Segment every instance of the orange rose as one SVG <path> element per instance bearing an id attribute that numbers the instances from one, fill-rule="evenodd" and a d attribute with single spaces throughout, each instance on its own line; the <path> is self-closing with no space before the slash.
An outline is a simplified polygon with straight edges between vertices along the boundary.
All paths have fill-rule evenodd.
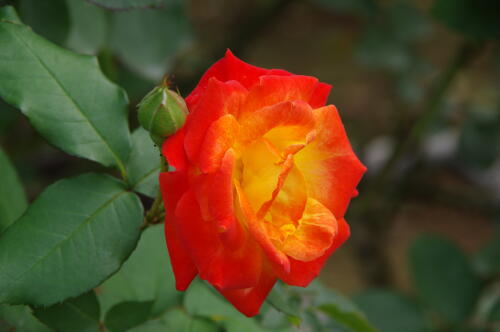
<path id="1" fill-rule="evenodd" d="M 291 285 L 306 286 L 316 277 L 327 259 L 349 236 L 349 227 L 343 217 L 351 198 L 356 195 L 356 187 L 366 169 L 352 151 L 336 108 L 332 105 L 324 106 L 331 87 L 313 77 L 296 75 L 282 70 L 267 70 L 244 63 L 229 52 L 206 72 L 195 89 L 186 99 L 189 111 L 185 127 L 164 142 L 163 154 L 176 171 L 159 175 L 167 214 L 165 224 L 166 238 L 178 290 L 185 290 L 196 275 L 210 283 L 239 310 L 247 316 L 255 315 L 278 278 Z"/>

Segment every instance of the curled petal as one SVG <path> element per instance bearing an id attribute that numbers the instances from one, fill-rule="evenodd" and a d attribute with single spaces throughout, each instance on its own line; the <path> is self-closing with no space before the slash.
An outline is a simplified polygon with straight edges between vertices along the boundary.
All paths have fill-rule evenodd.
<path id="1" fill-rule="evenodd" d="M 312 108 L 307 103 L 298 101 L 284 101 L 271 106 L 265 107 L 252 113 L 248 113 L 240 119 L 241 129 L 240 134 L 240 138 L 243 144 L 253 141 L 269 133 L 272 136 L 278 138 L 276 141 L 284 139 L 287 141 L 294 140 L 305 140 L 307 133 L 314 129 L 315 121 Z M 287 135 L 282 135 L 282 133 L 270 133 L 271 131 L 275 132 L 281 128 L 288 128 Z"/>
<path id="2" fill-rule="evenodd" d="M 303 176 L 294 164 L 292 155 L 288 155 L 282 162 L 280 155 L 273 151 L 272 147 L 267 144 L 265 140 L 259 140 L 247 148 L 242 156 L 243 171 L 240 185 L 251 208 L 256 212 L 258 221 L 264 219 L 269 210 L 273 216 L 273 219 L 277 217 L 281 218 L 285 217 L 293 221 L 300 219 L 306 203 L 307 195 L 307 188 Z"/>
<path id="3" fill-rule="evenodd" d="M 309 198 L 303 216 L 299 221 L 296 231 L 289 235 L 285 240 L 282 247 L 283 252 L 295 259 L 304 262 L 308 262 L 320 257 L 331 247 L 334 238 L 337 232 L 337 221 L 331 212 L 324 206 L 316 200 Z"/>
<path id="4" fill-rule="evenodd" d="M 259 244 L 270 261 L 280 270 L 287 274 L 290 270 L 290 263 L 288 258 L 285 254 L 278 250 L 272 242 L 268 235 L 264 225 L 261 221 L 258 220 L 243 190 L 238 182 L 236 180 L 235 185 L 237 193 L 238 204 L 242 215 L 246 223 L 251 234 Z"/>
<path id="5" fill-rule="evenodd" d="M 318 276 L 326 261 L 341 244 L 343 244 L 350 234 L 349 226 L 344 219 L 337 219 L 338 225 L 337 232 L 330 247 L 322 256 L 313 260 L 308 262 L 290 258 L 291 267 L 290 272 L 286 274 L 278 270 L 277 271 L 279 278 L 284 282 L 290 285 L 296 286 L 305 287 L 315 278 Z"/>
<path id="6" fill-rule="evenodd" d="M 289 155 L 283 165 L 282 172 L 277 180 L 277 184 L 270 200 L 262 205 L 259 212 L 264 218 L 266 209 L 269 209 L 273 221 L 287 219 L 289 223 L 295 223 L 302 217 L 307 201 L 307 188 L 304 178 L 299 170 L 293 163 L 293 159 L 292 155 Z M 281 222 L 277 221 L 279 225 Z"/>

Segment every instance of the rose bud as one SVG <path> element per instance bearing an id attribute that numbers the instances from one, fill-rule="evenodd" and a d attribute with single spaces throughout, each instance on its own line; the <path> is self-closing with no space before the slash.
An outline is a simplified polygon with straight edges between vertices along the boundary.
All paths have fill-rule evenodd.
<path id="1" fill-rule="evenodd" d="M 160 146 L 166 138 L 176 133 L 179 129 L 183 127 L 187 117 L 188 111 L 186 104 L 183 98 L 173 91 L 168 89 L 168 85 L 164 83 L 160 86 L 156 87 L 144 97 L 138 106 L 138 118 L 141 126 L 149 132 L 153 141 Z"/>
<path id="2" fill-rule="evenodd" d="M 344 217 L 351 198 L 357 195 L 356 187 L 366 169 L 353 152 L 337 109 L 332 105 L 325 105 L 331 86 L 309 76 L 295 75 L 283 70 L 258 68 L 241 61 L 228 51 L 223 59 L 214 64 L 202 77 L 197 86 L 186 99 L 189 111 L 185 126 L 166 140 L 162 147 L 162 153 L 176 171 L 161 173 L 159 179 L 166 209 L 165 228 L 166 240 L 178 290 L 185 290 L 197 275 L 208 282 L 240 311 L 248 316 L 256 315 L 268 294 L 278 279 L 289 285 L 306 287 L 319 274 L 326 261 L 350 235 L 349 226 Z"/>

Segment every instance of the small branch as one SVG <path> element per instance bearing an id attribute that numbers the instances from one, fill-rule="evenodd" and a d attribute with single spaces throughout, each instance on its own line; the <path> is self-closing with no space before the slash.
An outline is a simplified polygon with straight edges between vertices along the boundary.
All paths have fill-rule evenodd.
<path id="1" fill-rule="evenodd" d="M 158 208 L 156 206 L 155 211 L 153 208 L 149 210 L 144 218 L 144 221 L 141 227 L 141 231 L 152 225 L 158 224 L 162 222 L 165 215 L 165 213 L 163 212 L 158 212 Z M 160 198 L 158 205 L 157 203 L 158 206 L 162 207 L 161 200 Z M 158 202 L 155 199 L 154 203 Z"/>
<path id="2" fill-rule="evenodd" d="M 140 229 L 144 229 L 151 225 L 157 224 L 162 222 L 165 216 L 162 194 L 159 188 L 157 195 L 150 208 L 146 213 L 144 218 L 144 222 Z M 161 172 L 168 172 L 168 164 L 162 156 L 161 158 Z"/>

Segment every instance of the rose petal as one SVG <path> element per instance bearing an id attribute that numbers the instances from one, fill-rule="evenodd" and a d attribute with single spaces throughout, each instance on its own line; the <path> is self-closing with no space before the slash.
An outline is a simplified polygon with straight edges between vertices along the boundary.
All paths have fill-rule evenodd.
<path id="1" fill-rule="evenodd" d="M 175 134 L 164 141 L 162 148 L 162 153 L 170 165 L 174 167 L 177 171 L 185 170 L 187 166 L 187 157 L 184 148 L 184 142 L 185 132 L 183 128 Z"/>
<path id="2" fill-rule="evenodd" d="M 273 222 L 277 219 L 288 219 L 287 223 L 294 223 L 302 217 L 307 201 L 307 190 L 305 180 L 301 173 L 293 163 L 293 158 L 290 154 L 283 166 L 282 172 L 277 180 L 277 185 L 273 192 L 272 197 L 268 202 L 264 203 L 259 211 L 258 215 L 265 216 L 265 210 L 269 209 L 272 216 Z"/>
<path id="3" fill-rule="evenodd" d="M 289 76 L 283 76 L 267 75 L 259 78 L 259 82 L 251 88 L 241 110 L 240 116 L 245 116 L 249 113 L 257 111 L 264 107 L 287 101 L 298 101 L 309 102 L 318 85 L 318 81 L 315 77 L 297 75 Z"/>
<path id="4" fill-rule="evenodd" d="M 165 233 L 167 245 L 170 256 L 170 260 L 176 281 L 176 288 L 179 290 L 185 290 L 197 274 L 197 270 L 188 252 L 180 238 L 174 212 L 178 202 L 188 187 L 187 175 L 183 172 L 173 172 L 169 173 L 161 173 L 159 177 L 160 186 L 162 193 L 166 211 L 165 224 Z"/>
<path id="5" fill-rule="evenodd" d="M 261 306 L 277 280 L 274 273 L 270 268 L 267 267 L 263 269 L 258 282 L 254 287 L 244 289 L 224 290 L 219 290 L 221 294 L 237 308 L 241 312 L 247 316 L 250 317 L 254 316 L 258 314 Z"/>
<path id="6" fill-rule="evenodd" d="M 293 159 L 291 155 L 282 162 L 281 159 L 264 140 L 259 140 L 246 148 L 242 158 L 242 162 L 243 168 L 241 180 L 241 187 L 253 211 L 256 211 L 256 217 L 259 221 L 264 218 L 270 209 L 273 216 L 287 217 L 292 222 L 298 220 L 302 215 L 306 202 L 307 196 L 306 185 L 303 177 L 299 170 L 294 166 Z"/>
<path id="7" fill-rule="evenodd" d="M 333 105 L 314 110 L 317 126 L 316 139 L 295 155 L 295 163 L 301 171 L 306 181 L 310 197 L 314 198 L 330 209 L 337 219 L 343 218 L 348 205 L 355 193 L 355 189 L 366 169 L 361 163 L 352 150 L 337 112 Z"/>
<path id="8" fill-rule="evenodd" d="M 220 289 L 234 289 L 252 287 L 257 284 L 261 271 L 262 261 L 262 257 L 260 249 L 253 239 L 245 235 L 239 243 L 239 248 L 230 248 L 224 245 L 221 240 L 215 223 L 203 219 L 200 213 L 199 207 L 194 193 L 191 189 L 182 197 L 177 206 L 176 215 L 178 219 L 179 231 L 180 236 L 191 256 L 198 270 L 200 277 L 209 282 Z"/>
<path id="9" fill-rule="evenodd" d="M 237 194 L 238 206 L 241 210 L 241 213 L 245 219 L 248 229 L 253 237 L 261 247 L 269 260 L 278 269 L 286 274 L 290 269 L 290 263 L 287 256 L 276 248 L 269 237 L 265 228 L 264 223 L 258 220 L 245 194 L 238 181 L 235 181 L 235 185 Z"/>
<path id="10" fill-rule="evenodd" d="M 304 141 L 308 133 L 314 129 L 315 121 L 312 108 L 306 103 L 298 101 L 284 101 L 271 106 L 265 107 L 257 111 L 247 114 L 240 119 L 241 130 L 240 131 L 240 137 L 242 144 L 246 144 L 266 135 L 277 139 L 269 139 L 274 143 L 279 143 L 282 139 L 287 143 L 279 144 L 280 146 L 293 144 L 291 142 L 295 140 L 299 140 Z M 281 132 L 284 128 L 286 131 L 285 135 Z"/>
<path id="11" fill-rule="evenodd" d="M 256 84 L 260 76 L 269 74 L 276 75 L 291 75 L 288 71 L 274 69 L 270 70 L 251 65 L 239 59 L 229 50 L 227 50 L 224 57 L 209 68 L 202 77 L 196 87 L 186 99 L 188 106 L 198 103 L 200 96 L 205 93 L 208 83 L 211 78 L 215 78 L 221 82 L 225 82 L 233 80 L 241 83 L 247 89 Z"/>
<path id="12" fill-rule="evenodd" d="M 247 93 L 245 88 L 239 83 L 235 81 L 229 81 L 224 83 L 212 77 L 208 82 L 205 92 L 201 97 L 197 105 L 189 107 L 190 113 L 185 126 L 186 130 L 184 145 L 188 158 L 192 163 L 197 164 L 198 160 L 198 156 L 207 131 L 210 125 L 222 116 L 227 114 L 231 114 L 237 112 Z"/>
<path id="13" fill-rule="evenodd" d="M 332 87 L 331 85 L 325 83 L 319 82 L 316 88 L 310 98 L 309 103 L 310 104 L 312 108 L 316 108 L 323 107 L 326 103 L 330 92 Z"/>
<path id="14" fill-rule="evenodd" d="M 338 229 L 331 246 L 325 253 L 324 255 L 312 261 L 308 262 L 301 261 L 291 258 L 290 257 L 291 268 L 289 273 L 284 273 L 278 270 L 276 270 L 280 279 L 284 282 L 290 285 L 305 287 L 314 279 L 318 276 L 326 261 L 341 244 L 345 242 L 350 235 L 349 226 L 344 219 L 337 219 L 338 225 Z"/>
<path id="15" fill-rule="evenodd" d="M 203 219 L 212 223 L 216 226 L 220 238 L 227 247 L 235 250 L 239 247 L 244 235 L 242 228 L 235 216 L 234 205 L 233 180 L 233 172 L 235 164 L 235 158 L 233 150 L 229 149 L 224 155 L 219 169 L 215 172 L 208 174 L 201 174 L 195 179 L 194 186 L 197 199 Z"/>
<path id="16" fill-rule="evenodd" d="M 216 171 L 220 166 L 222 159 L 229 148 L 233 146 L 238 135 L 239 129 L 239 125 L 234 116 L 230 114 L 226 114 L 213 122 L 206 133 L 200 154 L 199 161 L 199 167 L 203 173 L 208 173 Z"/>
<path id="17" fill-rule="evenodd" d="M 282 249 L 288 256 L 300 261 L 308 262 L 323 256 L 326 251 L 330 248 L 337 231 L 337 221 L 333 215 L 324 205 L 309 197 L 302 217 L 299 221 L 296 231 L 287 237 L 283 244 Z"/>
<path id="18" fill-rule="evenodd" d="M 261 139 L 246 147 L 242 153 L 241 158 L 241 166 L 242 164 L 240 184 L 246 196 L 253 211 L 258 211 L 264 202 L 270 199 L 275 188 L 280 174 L 283 167 L 279 165 L 281 158 L 278 154 L 272 151 L 272 147 L 268 146 L 265 141 Z"/>

